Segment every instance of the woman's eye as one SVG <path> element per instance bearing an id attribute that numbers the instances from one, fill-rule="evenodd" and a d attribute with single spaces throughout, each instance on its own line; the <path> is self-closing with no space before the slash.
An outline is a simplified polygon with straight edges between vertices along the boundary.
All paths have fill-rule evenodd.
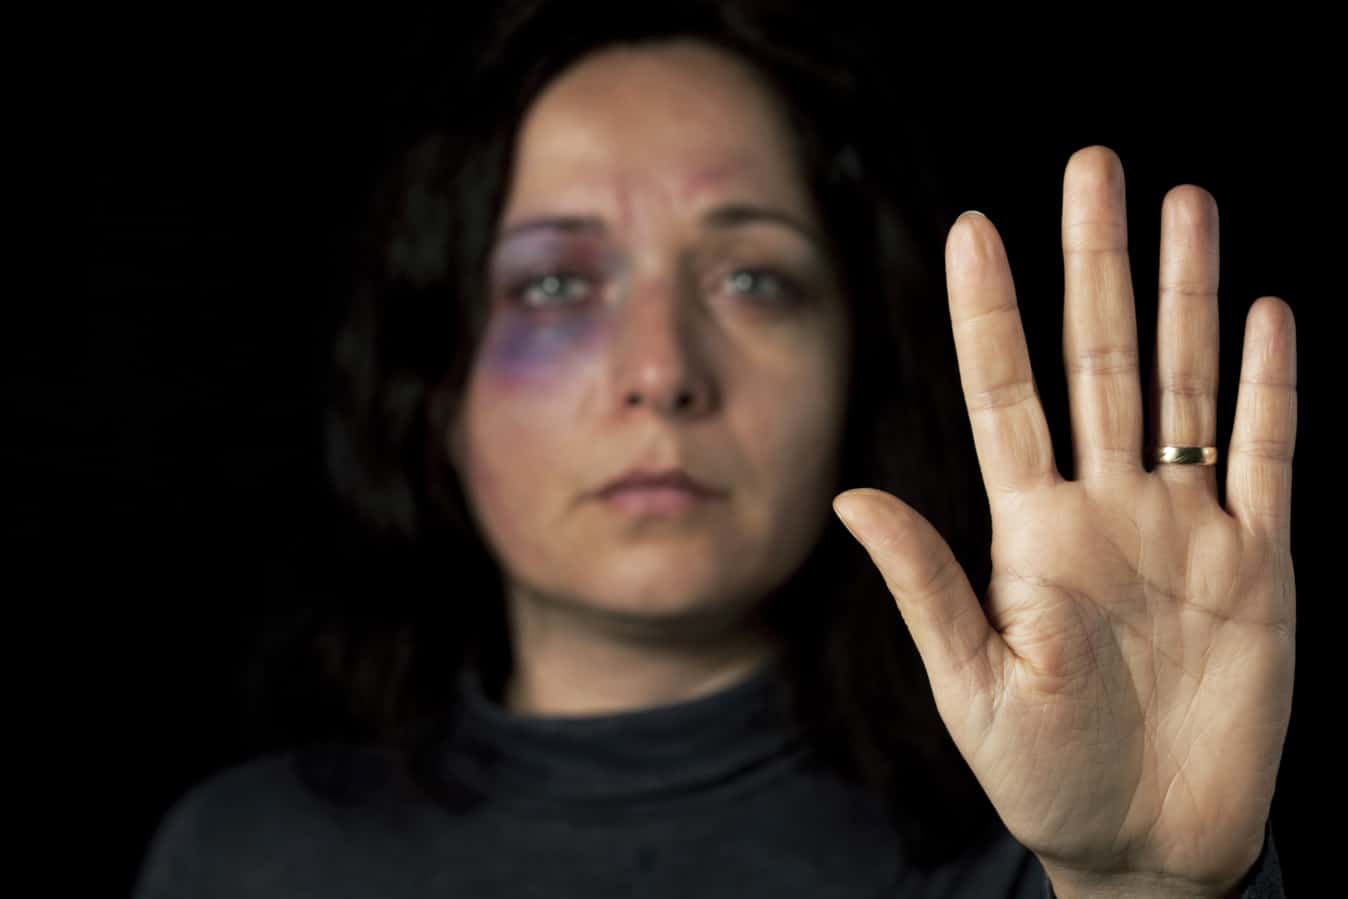
<path id="1" fill-rule="evenodd" d="M 584 299 L 588 291 L 587 279 L 569 272 L 557 272 L 529 278 L 518 283 L 511 291 L 511 296 L 518 301 L 532 307 L 555 305 L 562 302 Z M 582 285 L 578 289 L 572 285 Z"/>
<path id="2" fill-rule="evenodd" d="M 791 279 L 781 273 L 768 269 L 740 269 L 730 274 L 727 280 L 732 289 L 739 292 L 757 295 L 773 296 L 786 300 L 796 299 L 800 291 Z M 764 284 L 768 285 L 766 289 L 762 289 Z"/>
<path id="3" fill-rule="evenodd" d="M 528 277 L 517 282 L 509 291 L 511 300 L 531 308 L 540 308 L 579 304 L 588 297 L 591 289 L 590 279 L 575 273 L 562 271 Z M 780 272 L 770 269 L 745 268 L 736 270 L 727 276 L 725 284 L 734 292 L 767 299 L 776 302 L 790 302 L 799 299 L 800 289 L 792 279 Z"/>

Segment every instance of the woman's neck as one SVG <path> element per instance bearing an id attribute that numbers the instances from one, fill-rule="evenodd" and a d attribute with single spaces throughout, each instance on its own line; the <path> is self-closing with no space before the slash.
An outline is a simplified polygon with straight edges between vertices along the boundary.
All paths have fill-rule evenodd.
<path id="1" fill-rule="evenodd" d="M 513 663 L 503 689 L 502 706 L 516 714 L 534 716 L 589 716 L 621 713 L 689 700 L 729 687 L 751 676 L 779 654 L 781 643 L 752 613 L 720 624 L 674 622 L 667 618 L 638 620 L 622 619 L 531 597 L 514 590 L 508 603 Z"/>

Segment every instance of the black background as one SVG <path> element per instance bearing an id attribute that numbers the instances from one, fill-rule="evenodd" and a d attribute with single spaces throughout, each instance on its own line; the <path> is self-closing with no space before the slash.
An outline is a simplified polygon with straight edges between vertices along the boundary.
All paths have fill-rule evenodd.
<path id="1" fill-rule="evenodd" d="M 44 340 L 18 341 L 19 546 L 41 566 L 39 597 L 72 597 L 51 632 L 73 638 L 36 644 L 75 676 L 74 698 L 57 711 L 91 740 L 84 767 L 106 819 L 114 893 L 126 890 L 159 816 L 189 784 L 282 740 L 282 729 L 251 716 L 240 699 L 249 654 L 278 614 L 322 590 L 324 563 L 342 549 L 320 472 L 318 418 L 330 333 L 344 286 L 346 247 L 402 97 L 419 76 L 414 57 L 455 68 L 481 10 L 416 21 L 358 16 L 310 22 L 117 20 L 92 26 L 74 53 L 82 105 L 76 137 L 65 147 L 80 186 L 74 261 L 53 275 L 47 301 L 31 305 Z M 1334 700 L 1325 652 L 1338 621 L 1326 563 L 1336 498 L 1316 482 L 1344 381 L 1334 364 L 1337 317 L 1337 150 L 1331 140 L 1341 99 L 1310 38 L 1312 25 L 1291 43 L 1271 32 L 1249 50 L 1188 35 L 1106 52 L 1101 31 L 1034 44 L 971 43 L 954 31 L 895 45 L 928 44 L 925 57 L 894 53 L 893 120 L 920 117 L 944 161 L 953 205 L 987 212 L 1007 243 L 1041 393 L 1062 459 L 1070 446 L 1061 359 L 1062 285 L 1059 227 L 1062 167 L 1074 149 L 1101 142 L 1119 152 L 1127 174 L 1133 263 L 1144 362 L 1151 361 L 1160 203 L 1173 185 L 1196 182 L 1216 195 L 1222 216 L 1221 447 L 1230 436 L 1245 315 L 1254 299 L 1272 293 L 1290 302 L 1297 320 L 1300 392 L 1293 544 L 1300 592 L 1297 696 L 1272 813 L 1290 894 L 1316 879 L 1316 831 L 1301 816 L 1330 780 L 1314 745 Z"/>

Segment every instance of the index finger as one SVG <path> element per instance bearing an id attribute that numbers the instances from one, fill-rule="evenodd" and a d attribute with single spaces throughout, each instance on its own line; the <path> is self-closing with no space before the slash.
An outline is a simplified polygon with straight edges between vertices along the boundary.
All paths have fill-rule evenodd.
<path id="1" fill-rule="evenodd" d="M 1029 489 L 1059 479 L 1049 432 L 1035 384 L 1009 264 L 1002 241 L 992 223 L 980 213 L 965 213 L 954 223 L 946 243 L 947 289 L 961 380 L 985 488 L 995 506 L 995 495 Z"/>

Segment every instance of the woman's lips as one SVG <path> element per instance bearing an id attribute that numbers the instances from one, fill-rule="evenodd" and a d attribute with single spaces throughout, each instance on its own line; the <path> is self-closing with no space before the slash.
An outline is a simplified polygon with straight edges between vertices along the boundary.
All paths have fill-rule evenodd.
<path id="1" fill-rule="evenodd" d="M 605 492 L 600 498 L 606 506 L 620 513 L 634 515 L 676 515 L 685 513 L 715 498 L 711 493 L 681 487 L 632 485 L 624 486 Z"/>
<path id="2" fill-rule="evenodd" d="M 703 494 L 715 492 L 680 468 L 673 467 L 660 470 L 649 468 L 633 468 L 620 477 L 616 478 L 602 489 L 601 494 L 607 494 L 620 489 L 639 487 L 657 487 L 680 488 Z"/>

